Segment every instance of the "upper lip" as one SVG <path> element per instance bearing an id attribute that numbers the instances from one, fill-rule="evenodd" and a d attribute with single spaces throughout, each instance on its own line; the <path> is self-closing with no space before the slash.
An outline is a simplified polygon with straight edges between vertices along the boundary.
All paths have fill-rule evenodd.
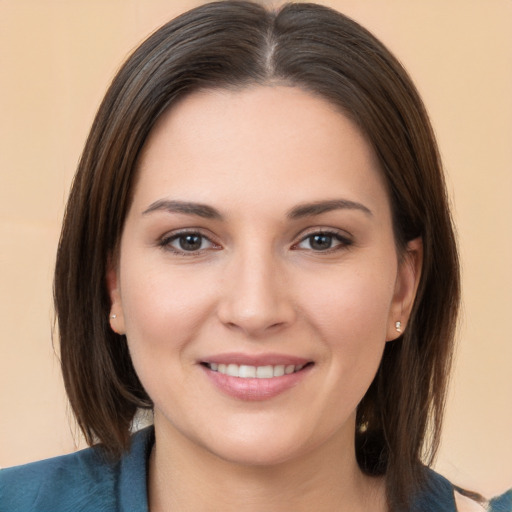
<path id="1" fill-rule="evenodd" d="M 301 357 L 290 355 L 273 353 L 259 354 L 227 353 L 222 353 L 206 357 L 199 362 L 204 363 L 231 364 L 254 366 L 266 366 L 289 365 L 293 365 L 297 366 L 306 364 L 312 362 L 311 360 Z"/>

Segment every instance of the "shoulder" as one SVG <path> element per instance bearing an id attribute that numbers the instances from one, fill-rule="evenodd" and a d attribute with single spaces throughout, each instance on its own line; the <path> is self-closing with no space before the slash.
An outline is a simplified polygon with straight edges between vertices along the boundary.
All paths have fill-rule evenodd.
<path id="1" fill-rule="evenodd" d="M 457 491 L 455 493 L 455 499 L 457 508 L 457 512 L 512 512 L 512 488 L 509 491 L 488 501 L 484 500 L 474 499 L 465 495 Z"/>
<path id="2" fill-rule="evenodd" d="M 98 448 L 90 448 L 72 454 L 6 469 L 0 470 L 0 509 L 12 511 L 69 510 L 85 510 L 84 506 L 86 502 L 88 507 L 96 507 L 98 511 L 109 510 L 108 497 L 112 495 L 114 466 L 108 464 Z"/>
<path id="3" fill-rule="evenodd" d="M 501 495 L 494 498 L 490 500 L 489 505 L 489 512 L 512 512 L 512 488 Z"/>
<path id="4" fill-rule="evenodd" d="M 411 505 L 411 509 L 415 512 L 429 512 L 435 510 L 446 512 L 456 512 L 456 507 L 454 495 L 454 487 L 447 479 L 430 469 L 425 467 L 424 477 L 421 486 L 418 491 L 413 497 Z"/>
<path id="5" fill-rule="evenodd" d="M 134 436 L 130 451 L 117 462 L 109 461 L 101 448 L 93 447 L 72 454 L 6 469 L 0 470 L 0 510 L 12 512 L 69 511 L 69 510 L 87 512 L 92 511 L 105 512 L 121 510 L 120 501 L 133 502 L 134 496 L 146 506 L 146 493 L 145 482 L 147 446 L 152 436 L 149 429 Z"/>
<path id="6" fill-rule="evenodd" d="M 412 509 L 415 512 L 429 512 L 433 510 L 447 512 L 512 512 L 512 489 L 504 494 L 489 501 L 486 500 L 476 493 L 466 491 L 457 487 L 442 476 L 428 468 L 426 470 L 424 482 L 420 491 L 415 496 L 412 503 Z"/>

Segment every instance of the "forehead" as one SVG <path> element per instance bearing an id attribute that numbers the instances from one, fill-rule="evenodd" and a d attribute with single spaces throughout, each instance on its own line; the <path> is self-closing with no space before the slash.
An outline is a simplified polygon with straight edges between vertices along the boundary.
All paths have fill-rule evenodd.
<path id="1" fill-rule="evenodd" d="M 387 209 L 386 189 L 374 152 L 358 128 L 331 103 L 297 87 L 279 86 L 256 86 L 240 90 L 209 90 L 193 93 L 170 108 L 159 120 L 147 140 L 139 161 L 135 200 L 147 203 L 165 195 L 177 196 L 181 199 L 230 204 L 237 201 L 256 204 L 268 200 L 275 203 L 297 202 L 343 196 L 347 199 L 377 203 Z"/>

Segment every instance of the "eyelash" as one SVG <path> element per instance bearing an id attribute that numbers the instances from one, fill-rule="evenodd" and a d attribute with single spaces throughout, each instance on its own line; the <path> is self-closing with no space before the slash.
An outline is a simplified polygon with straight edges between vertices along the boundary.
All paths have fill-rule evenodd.
<path id="1" fill-rule="evenodd" d="M 329 254 L 336 251 L 344 249 L 352 245 L 353 241 L 346 236 L 341 235 L 338 231 L 326 229 L 321 229 L 310 232 L 303 236 L 299 242 L 292 247 L 296 247 L 303 242 L 316 236 L 322 236 L 331 238 L 339 243 L 333 247 L 330 247 L 324 250 L 313 250 L 314 253 L 323 254 Z M 310 250 L 308 249 L 301 249 L 304 250 Z"/>
<path id="2" fill-rule="evenodd" d="M 353 241 L 334 230 L 320 229 L 311 232 L 302 237 L 299 241 L 292 246 L 292 249 L 299 250 L 310 250 L 315 253 L 320 254 L 328 254 L 348 247 L 352 245 Z M 199 231 L 193 230 L 186 230 L 164 237 L 158 242 L 158 246 L 175 254 L 181 256 L 193 256 L 201 254 L 205 249 L 199 249 L 192 251 L 188 251 L 183 249 L 179 249 L 171 245 L 172 243 L 188 236 L 195 236 L 201 238 L 201 246 L 205 240 L 209 242 L 214 250 L 219 250 L 221 246 L 212 241 L 210 238 Z M 301 248 L 298 246 L 307 240 L 311 240 L 316 236 L 330 237 L 339 243 L 332 247 L 322 250 L 317 250 Z"/>
<path id="3" fill-rule="evenodd" d="M 168 236 L 164 236 L 158 243 L 159 247 L 165 250 L 168 250 L 173 253 L 180 256 L 193 256 L 201 254 L 204 249 L 199 248 L 198 250 L 191 251 L 187 251 L 183 249 L 179 249 L 172 246 L 171 243 L 179 240 L 188 236 L 198 236 L 201 240 L 201 246 L 205 240 L 209 242 L 213 247 L 214 251 L 220 249 L 220 245 L 217 244 L 210 239 L 210 238 L 199 231 L 195 230 L 185 230 Z"/>

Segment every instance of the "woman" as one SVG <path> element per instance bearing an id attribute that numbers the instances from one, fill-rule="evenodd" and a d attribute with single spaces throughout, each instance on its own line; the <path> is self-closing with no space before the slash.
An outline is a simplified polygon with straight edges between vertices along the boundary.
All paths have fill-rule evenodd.
<path id="1" fill-rule="evenodd" d="M 116 76 L 94 121 L 70 195 L 57 258 L 55 289 L 64 379 L 73 410 L 88 442 L 99 446 L 77 454 L 2 472 L 2 507 L 8 510 L 352 510 L 455 510 L 454 486 L 427 468 L 438 444 L 459 296 L 457 255 L 438 153 L 425 110 L 405 71 L 382 45 L 358 25 L 334 11 L 314 5 L 288 5 L 273 13 L 251 2 L 221 2 L 194 9 L 161 28 L 136 50 Z M 154 426 L 131 437 L 130 427 L 138 408 L 154 410 Z"/>

